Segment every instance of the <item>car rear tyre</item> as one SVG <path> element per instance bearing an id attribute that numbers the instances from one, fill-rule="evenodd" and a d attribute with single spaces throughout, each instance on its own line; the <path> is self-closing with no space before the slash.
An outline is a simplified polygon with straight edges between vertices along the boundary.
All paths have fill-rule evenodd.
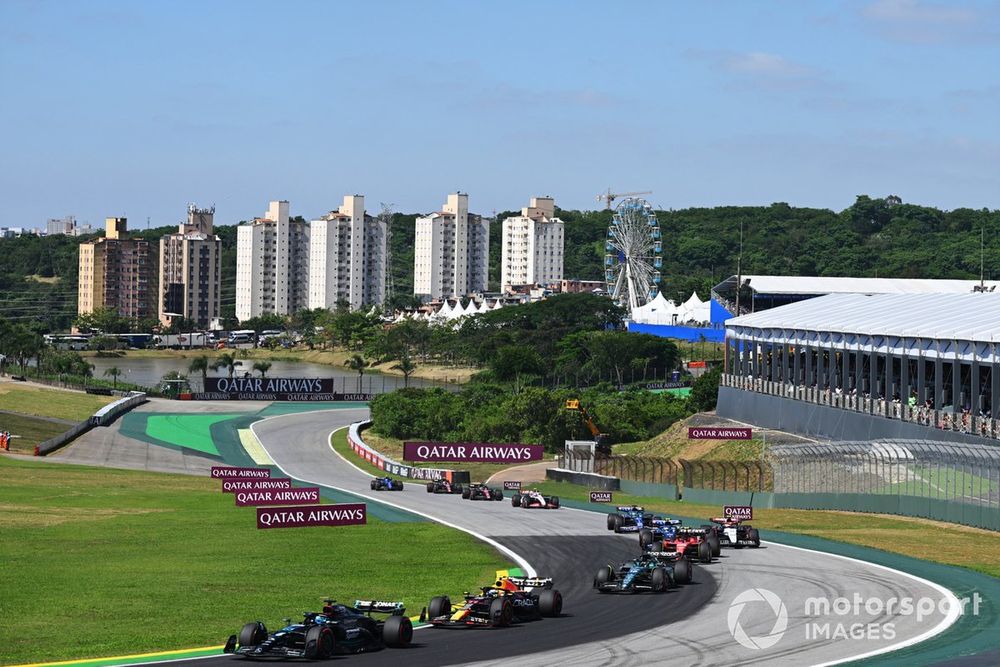
<path id="1" fill-rule="evenodd" d="M 512 507 L 519 507 L 521 504 L 521 495 L 519 494 L 515 494 L 511 497 L 511 501 Z"/>
<path id="2" fill-rule="evenodd" d="M 641 549 L 645 549 L 648 545 L 651 545 L 654 541 L 653 534 L 651 530 L 647 529 L 641 529 L 639 532 L 639 543 Z"/>
<path id="3" fill-rule="evenodd" d="M 462 498 L 465 499 L 470 499 L 471 494 L 471 490 L 469 489 L 463 489 L 461 493 Z"/>
<path id="4" fill-rule="evenodd" d="M 548 589 L 541 592 L 538 598 L 539 604 L 539 611 L 543 617 L 557 617 L 561 614 L 562 606 L 562 598 L 561 594 L 558 590 Z"/>
<path id="5" fill-rule="evenodd" d="M 383 643 L 390 648 L 403 648 L 409 645 L 412 639 L 413 633 L 412 621 L 407 616 L 389 616 L 383 625 L 382 632 Z"/>
<path id="6" fill-rule="evenodd" d="M 760 544 L 760 538 L 758 530 L 755 528 L 750 528 L 748 531 L 748 535 L 749 539 L 753 541 L 753 548 L 759 548 Z"/>
<path id="7" fill-rule="evenodd" d="M 698 558 L 701 563 L 711 563 L 712 559 L 712 550 L 707 541 L 703 541 L 698 544 Z"/>
<path id="8" fill-rule="evenodd" d="M 254 646 L 263 642 L 267 637 L 267 630 L 263 623 L 258 621 L 245 624 L 241 630 L 239 637 L 239 646 Z"/>
<path id="9" fill-rule="evenodd" d="M 552 507 L 557 509 L 560 508 L 560 500 L 558 496 L 553 496 L 551 500 L 551 503 Z"/>
<path id="10" fill-rule="evenodd" d="M 402 491 L 404 488 L 404 483 L 401 481 L 397 482 L 398 486 L 394 487 L 396 491 L 397 490 Z"/>
<path id="11" fill-rule="evenodd" d="M 464 493 L 462 485 L 453 485 L 453 493 L 459 494 L 463 494 Z"/>
<path id="12" fill-rule="evenodd" d="M 676 583 L 685 584 L 691 583 L 693 576 L 693 566 L 686 559 L 680 559 L 674 565 L 674 576 Z"/>
<path id="13" fill-rule="evenodd" d="M 428 606 L 428 617 L 433 618 L 446 615 L 451 611 L 451 602 L 449 596 L 439 596 L 432 598 Z"/>
<path id="14" fill-rule="evenodd" d="M 656 567 L 651 572 L 650 579 L 651 577 L 651 585 L 654 592 L 660 592 L 664 591 L 668 588 L 669 578 L 665 569 L 661 567 Z"/>
<path id="15" fill-rule="evenodd" d="M 377 490 L 377 483 L 374 479 L 370 483 L 370 487 L 372 491 Z"/>
<path id="16" fill-rule="evenodd" d="M 491 492 L 492 499 L 498 501 L 502 501 L 504 497 L 502 490 L 498 489 L 492 489 Z"/>
<path id="17" fill-rule="evenodd" d="M 717 535 L 713 532 L 707 535 L 707 541 L 710 547 L 711 551 L 711 555 L 714 557 L 719 557 L 721 553 L 721 544 L 719 539 Z"/>
<path id="18" fill-rule="evenodd" d="M 505 597 L 500 598 L 496 598 L 491 602 L 489 611 L 491 623 L 494 627 L 505 627 L 510 625 L 513 615 L 513 609 L 510 600 Z"/>
<path id="19" fill-rule="evenodd" d="M 620 516 L 616 514 L 608 514 L 607 519 L 607 529 L 610 531 L 615 530 L 615 517 Z"/>
<path id="20" fill-rule="evenodd" d="M 433 493 L 434 489 L 434 484 L 433 482 L 429 482 L 428 484 L 427 482 L 426 489 L 427 493 Z"/>
<path id="21" fill-rule="evenodd" d="M 334 644 L 334 637 L 333 632 L 329 627 L 317 625 L 309 628 L 306 633 L 305 639 L 304 654 L 307 659 L 323 659 L 328 658 L 333 654 Z"/>
<path id="22" fill-rule="evenodd" d="M 620 533 L 622 527 L 624 523 L 624 518 L 618 514 L 613 515 L 613 525 L 612 530 L 616 533 Z"/>

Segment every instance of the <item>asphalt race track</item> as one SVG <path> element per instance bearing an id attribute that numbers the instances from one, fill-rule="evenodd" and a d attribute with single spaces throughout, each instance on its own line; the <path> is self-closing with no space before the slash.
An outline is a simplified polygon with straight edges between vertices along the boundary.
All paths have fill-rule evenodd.
<path id="1" fill-rule="evenodd" d="M 723 550 L 721 560 L 695 568 L 695 584 L 662 595 L 604 596 L 590 589 L 594 570 L 602 564 L 631 557 L 639 551 L 636 535 L 616 536 L 606 531 L 604 515 L 565 508 L 557 511 L 517 510 L 508 502 L 465 501 L 456 496 L 427 494 L 421 483 L 408 484 L 403 492 L 371 492 L 368 476 L 344 461 L 329 447 L 328 436 L 334 429 L 368 417 L 365 409 L 282 415 L 256 423 L 253 430 L 274 461 L 290 476 L 396 504 L 493 539 L 523 557 L 542 576 L 552 576 L 564 597 L 563 617 L 495 630 L 417 630 L 411 651 L 389 650 L 346 658 L 365 665 L 507 664 L 512 656 L 521 665 L 624 665 L 647 664 L 687 665 L 806 665 L 842 661 L 925 635 L 941 627 L 948 606 L 935 604 L 945 596 L 942 590 L 902 573 L 834 556 L 770 543 L 761 549 Z M 776 593 L 787 612 L 787 629 L 775 644 L 756 649 L 744 647 L 734 639 L 727 622 L 731 604 L 739 594 L 755 587 Z M 765 602 L 749 602 L 735 618 L 748 635 L 764 646 L 777 615 Z M 927 597 L 936 607 L 921 617 L 863 602 Z M 807 614 L 807 598 L 861 600 L 843 613 Z M 234 656 L 185 661 L 200 667 L 233 664 Z"/>

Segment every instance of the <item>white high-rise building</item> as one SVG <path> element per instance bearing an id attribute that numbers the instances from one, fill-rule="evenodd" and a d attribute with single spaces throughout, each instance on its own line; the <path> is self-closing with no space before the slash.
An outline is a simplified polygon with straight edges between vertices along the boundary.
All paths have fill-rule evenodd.
<path id="1" fill-rule="evenodd" d="M 304 222 L 294 222 L 289 219 L 289 203 L 285 201 L 271 201 L 265 215 L 239 227 L 237 235 L 236 316 L 240 321 L 266 314 L 291 314 L 308 306 L 308 274 L 309 228 Z"/>
<path id="2" fill-rule="evenodd" d="M 365 215 L 364 197 L 360 195 L 347 195 L 339 209 L 310 222 L 309 291 L 309 308 L 334 308 L 340 300 L 350 303 L 351 309 L 383 304 L 385 297 L 387 222 Z"/>
<path id="3" fill-rule="evenodd" d="M 468 195 L 464 193 L 450 194 L 442 210 L 417 219 L 415 224 L 414 265 L 414 294 L 419 297 L 435 299 L 466 295 L 486 291 L 488 287 L 489 241 L 489 220 L 468 212 Z"/>
<path id="4" fill-rule="evenodd" d="M 527 285 L 544 285 L 562 280 L 564 255 L 564 222 L 555 216 L 554 198 L 546 197 L 532 197 L 528 207 L 522 208 L 521 216 L 507 218 L 502 222 L 501 289 L 508 292 L 512 286 Z"/>
<path id="5" fill-rule="evenodd" d="M 208 327 L 213 319 L 220 316 L 221 262 L 221 240 L 213 231 L 215 208 L 199 208 L 193 204 L 189 204 L 187 222 L 180 224 L 177 233 L 164 235 L 160 240 L 158 314 L 160 322 L 168 326 L 178 317 L 194 320 L 200 327 Z"/>

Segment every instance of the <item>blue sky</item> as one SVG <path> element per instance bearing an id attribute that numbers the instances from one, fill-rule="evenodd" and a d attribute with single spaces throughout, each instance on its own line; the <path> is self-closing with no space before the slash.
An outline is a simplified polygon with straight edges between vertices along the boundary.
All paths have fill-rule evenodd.
<path id="1" fill-rule="evenodd" d="M 703 2 L 385 2 L 98 2 L 0 1 L 0 195 L 0 226 L 43 226 L 47 218 L 71 214 L 97 224 L 107 215 L 127 215 L 134 226 L 175 224 L 189 202 L 217 205 L 217 222 L 225 224 L 263 214 L 268 199 L 290 199 L 292 213 L 312 217 L 336 207 L 345 193 L 365 193 L 370 211 L 382 200 L 405 212 L 434 211 L 457 188 L 470 193 L 470 209 L 481 213 L 522 207 L 531 195 L 551 195 L 564 208 L 596 208 L 595 195 L 605 189 L 654 191 L 649 200 L 663 208 L 784 202 L 842 210 L 862 193 L 943 207 L 1000 208 L 1000 5 L 984 1 L 926 2 L 922 0 Z"/>

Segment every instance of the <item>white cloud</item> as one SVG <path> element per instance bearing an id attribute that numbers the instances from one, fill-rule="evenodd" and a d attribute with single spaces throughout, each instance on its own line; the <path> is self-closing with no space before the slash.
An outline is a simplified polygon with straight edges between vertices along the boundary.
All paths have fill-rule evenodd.
<path id="1" fill-rule="evenodd" d="M 799 78 L 813 76 L 816 72 L 811 68 L 792 61 L 779 55 L 761 52 L 731 54 L 722 61 L 723 66 L 730 71 L 740 73 L 747 73 L 758 76 L 784 78 Z"/>

